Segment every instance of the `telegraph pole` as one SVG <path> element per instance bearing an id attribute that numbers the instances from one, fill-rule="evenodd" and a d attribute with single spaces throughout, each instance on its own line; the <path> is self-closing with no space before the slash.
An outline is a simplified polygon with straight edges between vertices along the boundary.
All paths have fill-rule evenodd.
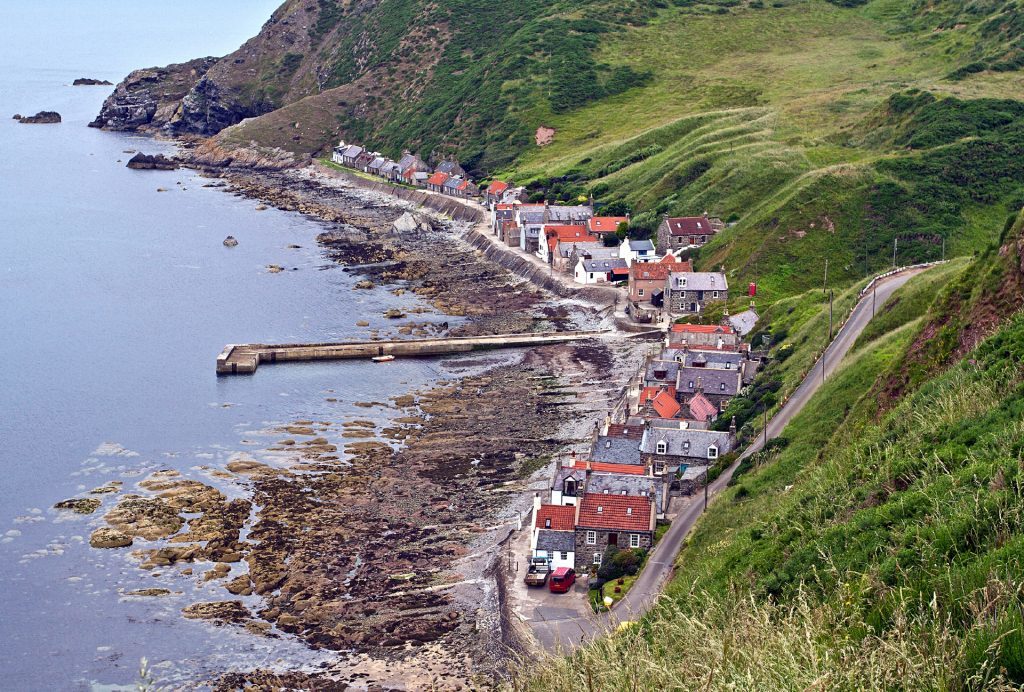
<path id="1" fill-rule="evenodd" d="M 825 294 L 827 285 L 828 260 L 826 257 L 825 262 L 824 272 L 823 289 L 823 295 Z"/>
<path id="2" fill-rule="evenodd" d="M 829 290 L 829 298 L 830 302 L 829 307 L 829 342 L 831 343 L 833 336 L 833 307 L 834 291 Z"/>
<path id="3" fill-rule="evenodd" d="M 893 266 L 894 271 L 897 267 L 896 261 L 897 257 L 898 237 L 894 237 Z"/>
<path id="4" fill-rule="evenodd" d="M 872 300 L 872 317 L 874 317 L 876 308 L 877 288 L 877 283 L 873 285 Z"/>
<path id="5" fill-rule="evenodd" d="M 709 488 L 709 484 L 708 473 L 706 470 L 705 477 L 704 500 L 704 511 L 706 512 L 708 506 Z"/>
<path id="6" fill-rule="evenodd" d="M 768 429 L 767 408 L 766 404 L 762 404 L 763 408 L 764 423 L 763 425 L 764 439 L 763 448 L 767 445 L 768 439 Z"/>

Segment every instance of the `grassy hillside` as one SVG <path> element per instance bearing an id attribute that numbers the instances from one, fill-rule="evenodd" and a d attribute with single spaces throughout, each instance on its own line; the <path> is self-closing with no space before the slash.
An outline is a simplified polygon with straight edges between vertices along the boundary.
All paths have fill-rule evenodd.
<path id="1" fill-rule="evenodd" d="M 878 400 L 874 389 L 914 357 L 914 345 L 928 327 L 947 318 L 946 308 L 964 284 L 1003 290 L 1024 278 L 1024 218 L 1022 214 L 998 251 L 969 263 L 926 308 L 921 285 L 904 287 L 905 309 L 888 333 L 860 346 L 779 439 L 753 459 L 703 518 L 681 555 L 665 599 L 641 622 L 568 658 L 544 661 L 518 682 L 523 689 L 573 689 L 599 681 L 603 689 L 1018 689 L 1024 682 L 1024 383 L 1024 312 L 1006 312 L 995 332 L 954 365 L 911 388 L 891 407 Z M 999 284 L 985 287 L 985 278 L 996 275 Z"/>

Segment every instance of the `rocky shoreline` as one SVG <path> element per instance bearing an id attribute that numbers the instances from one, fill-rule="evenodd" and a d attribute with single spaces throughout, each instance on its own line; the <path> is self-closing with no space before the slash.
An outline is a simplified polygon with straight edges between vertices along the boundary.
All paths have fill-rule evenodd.
<path id="1" fill-rule="evenodd" d="M 311 648 L 339 651 L 336 663 L 320 671 L 245 670 L 229 672 L 213 685 L 226 690 L 245 684 L 304 687 L 355 684 L 394 688 L 431 686 L 437 689 L 478 688 L 497 684 L 511 655 L 524 649 L 502 608 L 498 544 L 512 531 L 529 501 L 528 479 L 588 431 L 606 403 L 588 400 L 560 381 L 560 373 L 571 372 L 582 382 L 600 380 L 632 347 L 577 343 L 533 349 L 520 358 L 469 363 L 472 373 L 393 400 L 356 404 L 392 420 L 297 421 L 274 432 L 275 441 L 258 456 L 243 455 L 210 475 L 246 492 L 234 500 L 213 485 L 166 472 L 152 474 L 104 514 L 107 525 L 94 534 L 94 546 L 124 546 L 138 539 L 148 542 L 132 554 L 146 570 L 175 570 L 183 576 L 224 585 L 224 599 L 186 606 L 184 616 L 245 629 L 259 637 L 297 637 Z M 458 225 L 408 208 L 377 193 L 327 183 L 302 170 L 254 171 L 245 168 L 213 170 L 233 193 L 326 222 L 319 241 L 328 257 L 364 279 L 359 290 L 413 291 L 436 311 L 461 319 L 447 332 L 464 335 L 593 327 L 601 321 L 597 308 L 579 304 L 567 309 L 542 290 L 493 263 L 466 242 Z M 398 326 L 399 333 L 416 333 L 413 322 Z"/>

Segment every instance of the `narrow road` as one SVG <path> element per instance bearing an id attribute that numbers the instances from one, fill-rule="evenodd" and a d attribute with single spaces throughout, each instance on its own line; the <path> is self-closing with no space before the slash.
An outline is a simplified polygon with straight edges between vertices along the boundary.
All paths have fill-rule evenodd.
<path id="1" fill-rule="evenodd" d="M 684 539 L 696 523 L 704 509 L 703 497 L 698 496 L 675 519 L 630 591 L 611 613 L 598 614 L 588 613 L 572 615 L 568 610 L 562 619 L 550 618 L 550 611 L 528 620 L 534 635 L 545 651 L 568 650 L 595 636 L 608 632 L 623 622 L 636 619 L 648 611 L 668 580 Z M 871 319 L 873 295 L 869 292 L 857 304 L 847 322 L 781 410 L 769 422 L 766 435 L 769 439 L 779 436 L 785 427 L 803 408 L 820 387 L 825 379 L 834 372 Z M 717 496 L 727 485 L 740 462 L 762 448 L 766 437 L 762 434 L 708 487 L 709 501 Z M 915 268 L 880 280 L 876 285 L 876 298 L 878 307 L 912 277 L 927 269 Z"/>

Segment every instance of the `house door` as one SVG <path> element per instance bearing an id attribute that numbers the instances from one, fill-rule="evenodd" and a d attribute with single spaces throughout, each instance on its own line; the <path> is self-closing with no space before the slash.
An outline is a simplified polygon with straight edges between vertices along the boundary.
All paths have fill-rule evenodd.
<path id="1" fill-rule="evenodd" d="M 610 533 L 608 537 L 608 546 L 617 546 L 618 533 Z"/>

